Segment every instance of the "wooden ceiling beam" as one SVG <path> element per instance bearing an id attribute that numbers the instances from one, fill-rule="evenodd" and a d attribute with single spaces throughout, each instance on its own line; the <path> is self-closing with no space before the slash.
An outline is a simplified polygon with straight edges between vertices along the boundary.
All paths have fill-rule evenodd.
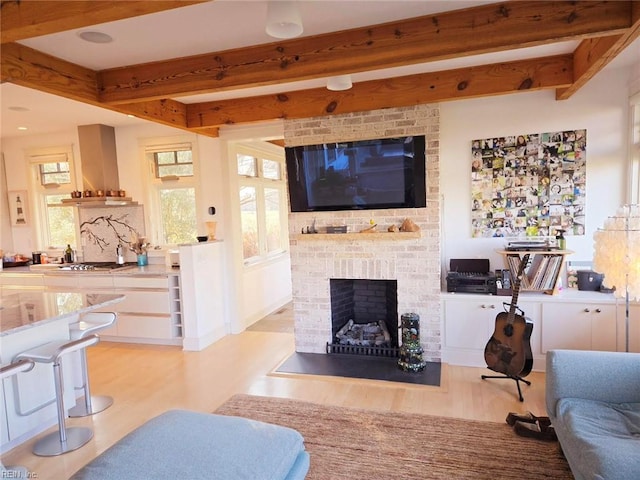
<path id="1" fill-rule="evenodd" d="M 303 118 L 420 104 L 546 89 L 553 89 L 568 85 L 573 81 L 573 64 L 571 54 L 495 64 L 356 83 L 349 91 L 333 92 L 323 88 L 215 102 L 207 102 L 187 105 L 187 128 L 196 128 L 244 123 L 282 118 Z"/>
<path id="2" fill-rule="evenodd" d="M 640 2 L 633 2 L 631 14 L 633 24 L 624 34 L 583 40 L 574 53 L 574 82 L 568 88 L 558 89 L 556 95 L 556 100 L 564 100 L 569 98 L 583 86 L 610 62 L 614 58 L 640 36 Z M 640 58 L 640 52 L 637 52 L 638 57 Z"/>
<path id="3" fill-rule="evenodd" d="M 9 82 L 75 100 L 96 105 L 101 105 L 98 98 L 98 92 L 97 73 L 92 70 L 52 56 L 15 42 L 2 45 L 1 56 L 0 81 Z"/>
<path id="4" fill-rule="evenodd" d="M 24 0 L 5 0 L 1 1 L 0 36 L 2 44 L 19 41 L 25 39 L 99 24 L 201 3 L 206 0 L 162 0 L 150 1 L 128 0 L 109 1 L 97 0 L 66 0 L 46 1 Z"/>
<path id="5" fill-rule="evenodd" d="M 126 114 L 131 114 L 147 120 L 182 129 L 187 129 L 186 116 L 186 107 L 183 103 L 170 99 L 166 99 L 123 105 L 112 105 L 104 104 L 99 101 L 97 93 L 98 87 L 96 72 L 64 60 L 51 56 L 17 43 L 10 43 L 2 46 L 2 61 L 0 73 L 0 80 L 22 86 Z M 217 136 L 216 130 L 197 132 L 207 135 Z"/>
<path id="6" fill-rule="evenodd" d="M 498 3 L 310 37 L 306 37 L 268 44 L 99 71 L 101 101 L 107 103 L 126 103 L 283 83 L 394 67 L 586 38 L 624 34 L 631 25 L 631 1 L 580 1 L 517 1 Z"/>

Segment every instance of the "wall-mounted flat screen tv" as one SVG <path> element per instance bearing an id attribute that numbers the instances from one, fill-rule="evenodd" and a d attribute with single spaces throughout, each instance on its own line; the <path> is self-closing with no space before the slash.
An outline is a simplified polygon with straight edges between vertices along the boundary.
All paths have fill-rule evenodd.
<path id="1" fill-rule="evenodd" d="M 297 212 L 426 207 L 425 136 L 407 136 L 402 137 L 311 145 L 285 148 L 291 211 Z"/>

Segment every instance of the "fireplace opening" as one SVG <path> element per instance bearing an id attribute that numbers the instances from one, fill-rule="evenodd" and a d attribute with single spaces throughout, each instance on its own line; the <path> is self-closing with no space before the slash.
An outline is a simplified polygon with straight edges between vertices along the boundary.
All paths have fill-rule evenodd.
<path id="1" fill-rule="evenodd" d="M 331 341 L 327 343 L 327 353 L 340 353 L 376 356 L 399 357 L 397 280 L 337 279 L 330 279 L 330 300 L 331 306 L 332 336 Z"/>

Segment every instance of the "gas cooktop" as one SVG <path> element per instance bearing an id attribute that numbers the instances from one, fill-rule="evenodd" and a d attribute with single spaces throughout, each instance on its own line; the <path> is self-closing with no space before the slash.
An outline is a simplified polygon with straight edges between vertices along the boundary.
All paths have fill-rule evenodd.
<path id="1" fill-rule="evenodd" d="M 125 262 L 124 264 L 120 264 L 113 262 L 85 262 L 81 263 L 67 264 L 60 267 L 61 270 L 86 271 L 111 271 L 116 270 L 133 266 L 138 264 L 135 262 Z"/>

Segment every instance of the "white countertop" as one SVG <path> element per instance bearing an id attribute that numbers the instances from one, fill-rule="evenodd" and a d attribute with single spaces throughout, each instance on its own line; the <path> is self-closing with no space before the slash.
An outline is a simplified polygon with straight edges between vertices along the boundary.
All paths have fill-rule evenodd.
<path id="1" fill-rule="evenodd" d="M 94 294 L 71 292 L 51 292 L 39 290 L 7 290 L 1 292 L 0 301 L 0 336 L 12 334 L 22 330 L 33 328 L 40 325 L 80 314 L 122 301 L 126 297 L 115 294 Z"/>
<path id="2" fill-rule="evenodd" d="M 151 275 L 179 275 L 180 271 L 178 267 L 171 267 L 164 264 L 152 264 L 142 267 L 134 265 L 113 270 L 86 270 L 82 271 L 76 270 L 65 270 L 59 269 L 60 265 L 54 264 L 48 264 L 45 266 L 39 265 L 33 266 L 13 267 L 0 271 L 0 275 L 7 274 L 22 274 L 67 275 L 110 275 L 114 276 Z"/>
<path id="3" fill-rule="evenodd" d="M 582 302 L 595 303 L 599 302 L 606 303 L 616 303 L 617 300 L 624 303 L 624 299 L 618 299 L 611 293 L 602 293 L 598 291 L 590 291 L 580 290 L 573 288 L 565 288 L 552 295 L 547 294 L 540 292 L 523 291 L 519 293 L 519 301 L 562 302 Z M 492 298 L 498 301 L 510 301 L 511 296 L 494 295 L 458 292 L 450 292 L 442 291 L 441 298 L 445 299 L 452 298 L 468 300 L 470 301 L 482 299 Z"/>

